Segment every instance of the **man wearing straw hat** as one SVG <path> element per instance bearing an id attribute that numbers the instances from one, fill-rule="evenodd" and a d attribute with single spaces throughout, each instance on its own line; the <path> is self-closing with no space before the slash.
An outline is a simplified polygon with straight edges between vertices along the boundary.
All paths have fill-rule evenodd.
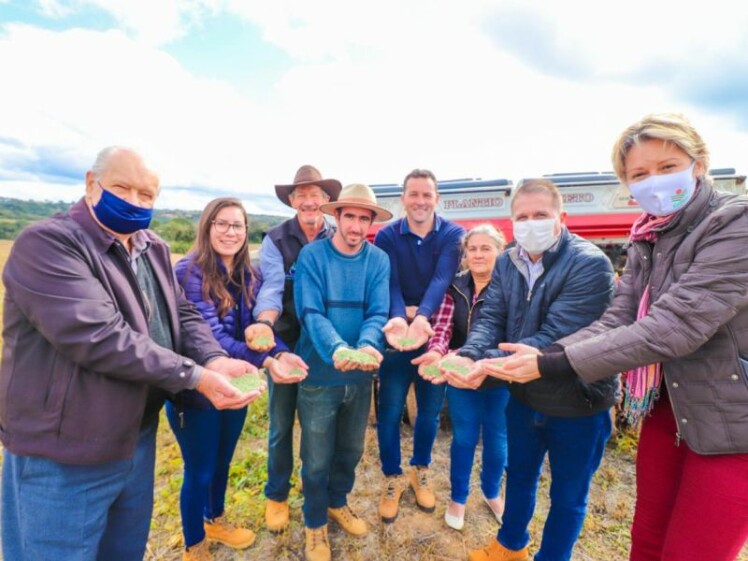
<path id="1" fill-rule="evenodd" d="M 295 216 L 271 229 L 264 238 L 260 253 L 260 264 L 263 281 L 255 308 L 256 323 L 249 327 L 245 333 L 248 345 L 255 350 L 261 351 L 272 348 L 276 333 L 292 350 L 298 341 L 300 328 L 294 307 L 294 276 L 298 255 L 302 248 L 310 242 L 331 237 L 335 231 L 325 220 L 320 208 L 322 204 L 337 200 L 342 184 L 334 179 L 325 179 L 315 167 L 304 164 L 296 173 L 293 183 L 274 186 L 279 200 L 297 211 Z M 288 497 L 290 489 L 290 479 L 293 469 L 293 426 L 295 420 L 298 384 L 275 384 L 269 380 L 269 412 L 268 479 L 264 490 L 267 500 L 265 515 L 267 528 L 275 533 L 285 529 L 289 521 Z M 262 337 L 267 341 L 266 347 L 255 343 Z"/>
<path id="2" fill-rule="evenodd" d="M 348 506 L 347 496 L 353 487 L 356 467 L 363 454 L 365 432 L 371 400 L 372 376 L 381 362 L 384 343 L 383 330 L 389 311 L 389 259 L 384 251 L 367 242 L 366 235 L 373 222 L 383 222 L 392 218 L 391 213 L 378 206 L 373 192 L 366 184 L 352 184 L 341 191 L 338 201 L 322 205 L 322 211 L 335 217 L 337 230 L 331 239 L 310 244 L 301 251 L 297 264 L 294 300 L 301 327 L 301 334 L 296 351 L 309 366 L 309 375 L 299 386 L 298 408 L 302 431 L 301 442 L 302 475 L 304 492 L 304 515 L 306 530 L 305 557 L 307 561 L 327 561 L 332 558 L 327 533 L 328 517 L 333 519 L 344 531 L 357 537 L 368 533 L 368 525 Z"/>

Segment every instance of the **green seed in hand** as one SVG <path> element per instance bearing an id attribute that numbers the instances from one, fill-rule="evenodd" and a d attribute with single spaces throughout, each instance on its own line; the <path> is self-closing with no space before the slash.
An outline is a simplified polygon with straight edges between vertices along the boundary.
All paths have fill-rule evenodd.
<path id="1" fill-rule="evenodd" d="M 240 391 L 245 393 L 253 391 L 257 389 L 261 386 L 263 381 L 255 374 L 246 374 L 232 379 L 229 382 Z"/>
<path id="2" fill-rule="evenodd" d="M 444 361 L 440 363 L 442 369 L 464 376 L 468 374 L 470 370 L 469 368 L 463 365 L 458 364 L 451 361 Z"/>
<path id="3" fill-rule="evenodd" d="M 361 364 L 378 364 L 377 360 L 372 356 L 366 353 L 352 349 L 346 348 L 342 348 L 334 353 L 337 360 L 345 360 Z"/>
<path id="4" fill-rule="evenodd" d="M 424 368 L 424 374 L 429 377 L 436 379 L 439 379 L 443 377 L 443 375 L 437 366 L 432 363 Z"/>
<path id="5" fill-rule="evenodd" d="M 294 368 L 288 373 L 292 376 L 302 376 L 306 373 L 300 368 Z"/>
<path id="6" fill-rule="evenodd" d="M 416 342 L 416 338 L 411 338 L 406 337 L 398 339 L 398 342 L 401 347 L 408 347 L 412 346 L 417 343 Z"/>
<path id="7" fill-rule="evenodd" d="M 269 346 L 273 344 L 273 339 L 268 336 L 258 336 L 251 341 L 254 346 L 259 347 L 265 347 Z"/>

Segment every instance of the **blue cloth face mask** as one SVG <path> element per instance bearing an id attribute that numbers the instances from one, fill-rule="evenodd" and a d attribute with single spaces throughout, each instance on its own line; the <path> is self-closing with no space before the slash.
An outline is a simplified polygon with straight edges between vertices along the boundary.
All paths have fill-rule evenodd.
<path id="1" fill-rule="evenodd" d="M 114 232 L 121 234 L 131 234 L 139 230 L 148 228 L 153 215 L 153 209 L 134 205 L 118 197 L 105 189 L 99 183 L 99 186 L 102 190 L 102 195 L 97 204 L 92 207 L 96 218 L 106 227 Z"/>
<path id="2" fill-rule="evenodd" d="M 679 172 L 650 176 L 641 181 L 629 185 L 632 196 L 646 213 L 657 216 L 666 216 L 678 211 L 687 204 L 694 194 L 696 184 L 696 180 L 693 176 L 695 161 L 690 167 Z"/>

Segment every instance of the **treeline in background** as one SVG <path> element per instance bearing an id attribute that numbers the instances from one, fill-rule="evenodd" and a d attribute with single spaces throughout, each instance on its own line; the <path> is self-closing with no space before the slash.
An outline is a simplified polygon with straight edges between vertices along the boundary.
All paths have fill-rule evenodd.
<path id="1" fill-rule="evenodd" d="M 0 197 L 0 239 L 14 240 L 23 228 L 34 222 L 66 210 L 73 204 L 68 202 L 32 201 Z M 150 228 L 169 243 L 172 253 L 185 254 L 193 242 L 196 234 L 197 225 L 201 211 L 156 209 Z M 270 215 L 251 215 L 249 223 L 249 243 L 260 243 L 263 232 L 286 219 L 286 217 Z"/>

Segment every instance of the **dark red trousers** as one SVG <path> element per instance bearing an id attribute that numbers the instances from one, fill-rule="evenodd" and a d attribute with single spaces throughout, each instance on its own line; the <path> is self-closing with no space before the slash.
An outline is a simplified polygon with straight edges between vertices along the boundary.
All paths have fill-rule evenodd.
<path id="1" fill-rule="evenodd" d="M 676 426 L 667 396 L 662 396 L 651 414 L 643 423 L 637 455 L 637 497 L 632 532 L 631 561 L 734 561 L 748 538 L 748 454 L 740 454 L 705 456 L 692 452 L 683 440 L 678 447 L 675 443 Z"/>

